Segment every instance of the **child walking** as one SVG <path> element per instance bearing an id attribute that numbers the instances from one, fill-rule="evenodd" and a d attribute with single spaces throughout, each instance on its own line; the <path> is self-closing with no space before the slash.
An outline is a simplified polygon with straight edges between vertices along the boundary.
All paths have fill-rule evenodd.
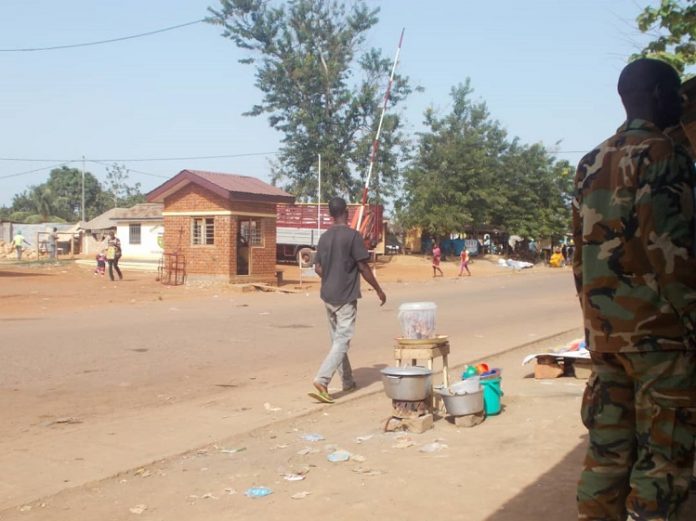
<path id="1" fill-rule="evenodd" d="M 444 276 L 444 275 L 440 267 L 441 251 L 438 243 L 436 242 L 433 247 L 432 254 L 432 259 L 433 277 L 436 277 L 439 270 L 440 276 Z"/>
<path id="2" fill-rule="evenodd" d="M 106 261 L 106 256 L 103 250 L 96 255 L 96 259 L 97 265 L 94 274 L 103 276 L 105 275 Z"/>
<path id="3" fill-rule="evenodd" d="M 472 276 L 468 266 L 469 262 L 469 252 L 465 247 L 460 254 L 460 269 L 459 274 L 460 278 L 463 274 L 463 270 L 467 270 L 468 276 Z"/>

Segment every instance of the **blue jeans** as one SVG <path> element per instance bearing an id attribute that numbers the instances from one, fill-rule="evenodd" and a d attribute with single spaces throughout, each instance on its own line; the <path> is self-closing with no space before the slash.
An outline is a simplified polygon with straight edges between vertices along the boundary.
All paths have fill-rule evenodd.
<path id="1" fill-rule="evenodd" d="M 355 323 L 357 312 L 357 300 L 341 305 L 334 305 L 325 303 L 329 325 L 331 344 L 331 348 L 323 362 L 315 378 L 315 382 L 328 387 L 331 380 L 337 370 L 342 380 L 343 389 L 351 388 L 354 384 L 351 366 L 347 355 L 355 329 Z"/>

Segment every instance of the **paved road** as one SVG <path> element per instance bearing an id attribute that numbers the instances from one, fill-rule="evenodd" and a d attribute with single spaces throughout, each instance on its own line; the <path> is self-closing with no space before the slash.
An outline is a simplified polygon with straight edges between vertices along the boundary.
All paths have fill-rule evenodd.
<path id="1" fill-rule="evenodd" d="M 107 308 L 100 312 L 66 312 L 49 318 L 29 317 L 3 320 L 0 374 L 0 465 L 5 471 L 0 479 L 0 510 L 94 480 L 228 436 L 315 409 L 304 395 L 325 351 L 328 335 L 322 306 L 315 294 L 254 294 L 227 295 L 175 303 L 159 302 Z M 538 271 L 484 278 L 440 279 L 424 283 L 387 285 L 388 304 L 380 308 L 372 291 L 360 303 L 358 329 L 351 353 L 357 379 L 364 394 L 379 387 L 379 369 L 392 361 L 392 338 L 400 333 L 396 316 L 399 303 L 430 299 L 438 304 L 438 331 L 451 337 L 452 351 L 450 366 L 482 357 L 540 338 L 580 327 L 580 316 L 569 272 Z"/>

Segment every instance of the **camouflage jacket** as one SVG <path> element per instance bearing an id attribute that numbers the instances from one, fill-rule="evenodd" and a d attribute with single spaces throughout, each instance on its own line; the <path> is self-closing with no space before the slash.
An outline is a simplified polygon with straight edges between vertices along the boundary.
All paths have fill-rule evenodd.
<path id="1" fill-rule="evenodd" d="M 589 153 L 580 161 L 575 178 L 573 208 L 573 234 L 576 247 L 573 262 L 574 277 L 584 316 L 584 326 L 589 349 L 600 352 L 627 352 L 696 349 L 696 229 L 694 210 L 694 186 L 696 182 L 694 164 L 685 151 L 651 123 L 638 119 L 626 122 L 616 134 Z"/>

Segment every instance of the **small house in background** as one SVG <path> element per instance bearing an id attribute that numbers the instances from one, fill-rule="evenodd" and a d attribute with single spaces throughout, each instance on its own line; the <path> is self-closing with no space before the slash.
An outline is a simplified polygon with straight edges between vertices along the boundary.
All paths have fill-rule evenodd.
<path id="1" fill-rule="evenodd" d="M 276 240 L 276 203 L 293 203 L 293 196 L 256 178 L 238 175 L 190 170 L 184 170 L 146 195 L 150 203 L 163 203 L 164 233 L 164 247 L 165 255 L 177 253 L 185 258 L 185 269 L 188 277 L 209 277 L 227 280 L 231 282 L 275 282 Z"/>
<path id="2" fill-rule="evenodd" d="M 83 231 L 82 240 L 81 251 L 86 254 L 96 254 L 103 246 L 104 240 L 111 231 L 116 231 L 117 227 L 116 223 L 112 218 L 120 212 L 125 211 L 125 208 L 112 208 L 91 220 L 80 224 L 80 226 Z"/>
<path id="3" fill-rule="evenodd" d="M 162 203 L 141 203 L 127 209 L 120 209 L 111 216 L 111 220 L 116 226 L 116 234 L 121 243 L 124 259 L 160 259 L 163 252 L 163 238 L 164 234 L 163 207 Z"/>

